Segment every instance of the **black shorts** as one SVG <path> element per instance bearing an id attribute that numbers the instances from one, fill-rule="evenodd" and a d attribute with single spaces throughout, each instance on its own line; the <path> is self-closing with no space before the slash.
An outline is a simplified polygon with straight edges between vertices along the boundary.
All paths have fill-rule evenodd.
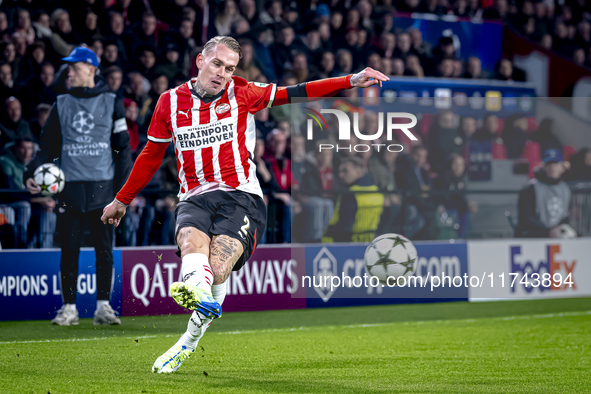
<path id="1" fill-rule="evenodd" d="M 212 237 L 216 235 L 225 235 L 237 239 L 242 243 L 244 250 L 243 254 L 232 269 L 237 272 L 251 256 L 264 233 L 266 225 L 266 207 L 262 198 L 256 195 L 237 190 L 229 192 L 218 190 L 190 197 L 186 200 L 179 202 L 176 208 L 176 220 L 175 241 L 180 230 L 186 227 L 194 227 Z"/>

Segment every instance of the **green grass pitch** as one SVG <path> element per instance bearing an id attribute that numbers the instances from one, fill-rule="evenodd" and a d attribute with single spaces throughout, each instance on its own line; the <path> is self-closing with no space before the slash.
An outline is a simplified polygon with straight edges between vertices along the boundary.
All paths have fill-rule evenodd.
<path id="1" fill-rule="evenodd" d="M 51 326 L 48 322 L 0 322 L 0 393 L 102 393 L 119 392 L 142 393 L 483 393 L 591 393 L 591 298 L 550 300 L 420 304 L 247 313 L 228 313 L 213 324 L 194 354 L 174 375 L 157 375 L 150 372 L 155 359 L 172 345 L 186 328 L 187 315 L 173 316 L 122 318 L 123 325 L 116 327 L 94 327 L 90 319 L 82 320 L 78 327 Z"/>

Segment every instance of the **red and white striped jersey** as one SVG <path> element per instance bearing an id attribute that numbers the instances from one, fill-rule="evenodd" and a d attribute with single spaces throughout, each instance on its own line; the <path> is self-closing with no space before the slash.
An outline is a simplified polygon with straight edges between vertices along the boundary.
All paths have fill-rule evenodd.
<path id="1" fill-rule="evenodd" d="M 228 83 L 222 95 L 209 103 L 203 102 L 191 90 L 196 78 L 184 84 L 163 93 L 159 99 L 148 132 L 148 140 L 155 142 L 174 142 L 179 176 L 180 189 L 179 198 L 183 200 L 191 196 L 215 190 L 239 190 L 263 196 L 256 174 L 256 167 L 253 161 L 256 138 L 254 114 L 258 111 L 272 106 L 277 90 L 277 86 L 248 82 L 242 78 L 234 76 Z"/>

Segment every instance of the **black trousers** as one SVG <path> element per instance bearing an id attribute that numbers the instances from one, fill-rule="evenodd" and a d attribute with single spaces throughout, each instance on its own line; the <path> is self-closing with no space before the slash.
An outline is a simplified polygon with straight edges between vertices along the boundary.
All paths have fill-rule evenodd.
<path id="1" fill-rule="evenodd" d="M 97 300 L 109 300 L 112 285 L 113 267 L 113 253 L 112 249 L 113 239 L 113 226 L 103 224 L 100 220 L 102 209 L 91 211 L 84 213 L 76 210 L 59 208 L 57 222 L 60 232 L 61 247 L 62 251 L 60 264 L 61 270 L 61 284 L 64 303 L 76 303 L 80 248 L 84 238 L 85 223 L 87 221 L 91 236 L 92 245 L 95 249 L 96 261 Z"/>

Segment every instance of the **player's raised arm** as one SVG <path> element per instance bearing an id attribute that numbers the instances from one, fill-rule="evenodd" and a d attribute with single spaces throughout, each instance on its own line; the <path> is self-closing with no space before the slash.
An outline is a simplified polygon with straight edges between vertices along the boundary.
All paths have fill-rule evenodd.
<path id="1" fill-rule="evenodd" d="M 168 145 L 172 140 L 172 134 L 169 122 L 170 106 L 170 96 L 169 92 L 165 92 L 160 97 L 155 110 L 148 132 L 148 142 L 136 160 L 129 177 L 127 181 L 111 203 L 104 208 L 101 220 L 106 224 L 112 224 L 118 226 L 122 217 L 125 215 L 127 207 L 131 202 L 150 181 L 160 167 Z"/>
<path id="2" fill-rule="evenodd" d="M 293 98 L 306 99 L 309 101 L 313 101 L 334 96 L 344 90 L 354 87 L 365 88 L 378 84 L 381 88 L 382 82 L 389 81 L 388 77 L 380 72 L 368 67 L 358 73 L 345 76 L 318 80 L 285 87 L 278 87 L 273 84 L 263 88 L 259 87 L 255 84 L 250 84 L 249 91 L 249 111 L 253 113 L 263 109 L 265 107 L 277 106 L 292 103 Z"/>

